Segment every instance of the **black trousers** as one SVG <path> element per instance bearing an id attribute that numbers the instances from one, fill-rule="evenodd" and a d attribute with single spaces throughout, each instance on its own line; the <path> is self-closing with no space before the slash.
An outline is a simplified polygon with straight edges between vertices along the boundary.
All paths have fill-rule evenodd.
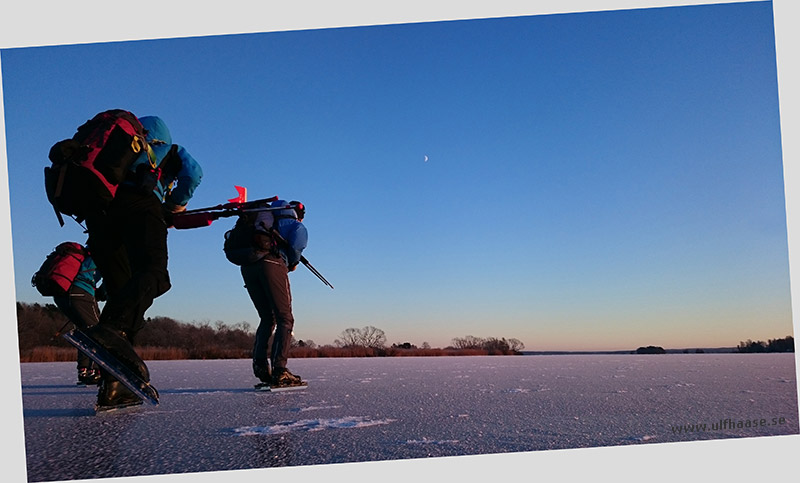
<path id="1" fill-rule="evenodd" d="M 287 268 L 285 263 L 280 256 L 269 255 L 258 262 L 241 267 L 242 276 L 249 295 L 260 317 L 260 321 L 256 333 L 253 351 L 253 360 L 259 362 L 269 360 L 273 368 L 285 368 L 288 360 L 294 322 L 292 311 L 292 300 Z M 270 348 L 269 341 L 273 331 L 275 332 Z"/>
<path id="2" fill-rule="evenodd" d="M 108 299 L 100 315 L 99 323 L 87 333 L 104 346 L 114 355 L 148 381 L 147 367 L 132 347 L 136 333 L 144 326 L 144 314 L 156 298 L 166 292 L 171 287 L 167 267 L 167 228 L 160 201 L 152 192 L 121 186 L 104 216 L 86 219 L 89 236 L 87 244 L 98 269 L 103 276 L 108 294 Z"/>
<path id="3" fill-rule="evenodd" d="M 72 285 L 67 294 L 53 296 L 54 303 L 77 328 L 84 332 L 98 323 L 99 313 L 99 309 L 95 297 L 79 287 Z M 87 368 L 86 369 L 92 368 L 93 364 L 90 358 L 80 351 L 77 351 L 77 369 Z"/>

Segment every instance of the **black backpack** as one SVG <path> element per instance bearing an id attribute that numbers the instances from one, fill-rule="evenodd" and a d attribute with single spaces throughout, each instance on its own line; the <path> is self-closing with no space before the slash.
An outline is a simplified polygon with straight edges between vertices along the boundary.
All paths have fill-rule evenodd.
<path id="1" fill-rule="evenodd" d="M 48 199 L 54 208 L 60 224 L 64 224 L 62 214 L 73 216 L 78 222 L 105 209 L 115 195 L 117 187 L 124 179 L 131 164 L 148 148 L 145 130 L 136 116 L 125 110 L 115 109 L 101 112 L 79 127 L 73 137 L 60 141 L 51 147 L 49 155 L 52 165 L 45 168 L 45 189 Z"/>
<path id="2" fill-rule="evenodd" d="M 258 261 L 268 254 L 277 252 L 277 242 L 268 231 L 267 226 L 271 228 L 274 221 L 270 220 L 271 215 L 267 213 L 247 213 L 240 215 L 234 227 L 225 233 L 223 248 L 226 258 L 232 263 L 238 266 L 248 265 Z"/>

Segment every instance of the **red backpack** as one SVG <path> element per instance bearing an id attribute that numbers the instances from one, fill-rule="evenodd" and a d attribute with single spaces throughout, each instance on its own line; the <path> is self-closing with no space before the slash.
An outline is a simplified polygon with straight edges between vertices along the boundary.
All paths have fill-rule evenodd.
<path id="1" fill-rule="evenodd" d="M 79 223 L 93 214 L 101 213 L 114 197 L 117 187 L 123 180 L 130 165 L 145 151 L 149 152 L 144 129 L 138 118 L 128 111 L 116 109 L 101 112 L 79 127 L 72 138 L 60 141 L 51 148 L 49 155 L 52 165 L 45 168 L 45 188 L 48 199 L 53 206 L 60 224 L 64 225 L 62 214 L 73 216 Z"/>
<path id="2" fill-rule="evenodd" d="M 86 257 L 86 252 L 80 244 L 73 242 L 63 242 L 57 246 L 47 257 L 40 268 L 32 277 L 31 284 L 44 296 L 63 295 L 67 293 L 75 278 L 78 274 L 81 266 Z"/>

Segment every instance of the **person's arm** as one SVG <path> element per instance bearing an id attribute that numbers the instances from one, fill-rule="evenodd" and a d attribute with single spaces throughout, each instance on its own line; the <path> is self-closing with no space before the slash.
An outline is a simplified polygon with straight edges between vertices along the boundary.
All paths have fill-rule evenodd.
<path id="1" fill-rule="evenodd" d="M 184 210 L 188 202 L 192 197 L 196 188 L 200 184 L 203 174 L 202 169 L 195 159 L 191 156 L 185 148 L 178 146 L 177 155 L 180 157 L 181 167 L 176 176 L 177 184 L 165 198 L 165 204 L 168 209 L 173 212 L 179 212 Z"/>

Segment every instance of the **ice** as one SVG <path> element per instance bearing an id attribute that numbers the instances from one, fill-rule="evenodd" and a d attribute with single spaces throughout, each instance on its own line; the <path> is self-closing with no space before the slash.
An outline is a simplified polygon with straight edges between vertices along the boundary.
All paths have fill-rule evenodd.
<path id="1" fill-rule="evenodd" d="M 293 421 L 282 422 L 268 427 L 251 426 L 232 429 L 233 433 L 244 436 L 278 434 L 280 434 L 297 431 L 320 431 L 326 429 L 361 428 L 378 425 L 390 424 L 395 421 L 390 419 L 378 420 L 370 420 L 369 418 L 357 416 L 346 417 L 333 419 L 317 419 Z"/>
<path id="2" fill-rule="evenodd" d="M 130 411 L 94 416 L 95 388 L 75 386 L 75 362 L 21 364 L 27 462 L 30 481 L 80 479 L 465 455 L 799 434 L 794 354 L 670 354 L 666 355 L 602 355 L 430 357 L 289 360 L 290 369 L 310 382 L 306 390 L 280 393 L 256 392 L 249 360 L 183 361 L 148 361 L 153 382 L 162 397 L 159 406 L 143 405 Z"/>
<path id="3" fill-rule="evenodd" d="M 458 444 L 460 442 L 457 440 L 437 440 L 425 438 L 424 437 L 420 440 L 409 440 L 405 443 L 410 444 L 419 444 L 424 445 L 426 444 L 433 445 Z"/>

